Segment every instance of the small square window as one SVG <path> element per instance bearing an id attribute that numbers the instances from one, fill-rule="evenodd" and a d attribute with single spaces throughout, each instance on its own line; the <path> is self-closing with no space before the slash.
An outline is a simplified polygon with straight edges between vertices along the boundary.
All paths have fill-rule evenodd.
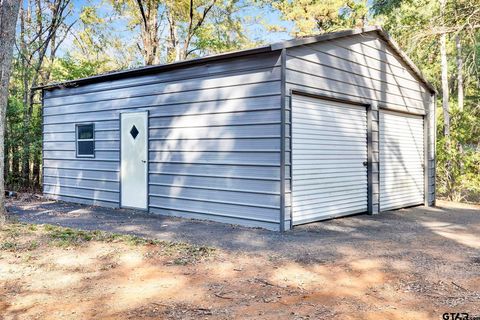
<path id="1" fill-rule="evenodd" d="M 93 139 L 93 125 L 78 125 L 78 137 L 76 137 L 80 140 L 81 139 Z"/>
<path id="2" fill-rule="evenodd" d="M 83 124 L 77 125 L 76 136 L 77 140 L 76 147 L 76 151 L 77 157 L 94 157 L 95 142 L 94 141 L 94 124 Z"/>

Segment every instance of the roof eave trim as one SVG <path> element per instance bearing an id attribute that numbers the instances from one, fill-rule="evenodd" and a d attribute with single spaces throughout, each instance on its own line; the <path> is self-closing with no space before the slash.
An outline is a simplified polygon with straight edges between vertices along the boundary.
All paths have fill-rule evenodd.
<path id="1" fill-rule="evenodd" d="M 380 26 L 371 26 L 367 27 L 340 31 L 307 37 L 299 39 L 294 39 L 281 42 L 275 43 L 271 45 L 272 50 L 276 50 L 280 49 L 287 48 L 320 42 L 331 40 L 354 35 L 375 31 L 381 30 Z"/>
<path id="2" fill-rule="evenodd" d="M 32 91 L 39 90 L 48 90 L 58 88 L 76 87 L 77 86 L 93 83 L 121 79 L 126 77 L 130 77 L 151 74 L 160 71 L 164 71 L 178 68 L 212 61 L 238 57 L 273 51 L 270 45 L 265 46 L 214 55 L 187 60 L 175 62 L 167 64 L 149 66 L 133 69 L 120 71 L 99 75 L 62 82 L 54 83 L 46 85 L 42 85 L 30 88 Z"/>

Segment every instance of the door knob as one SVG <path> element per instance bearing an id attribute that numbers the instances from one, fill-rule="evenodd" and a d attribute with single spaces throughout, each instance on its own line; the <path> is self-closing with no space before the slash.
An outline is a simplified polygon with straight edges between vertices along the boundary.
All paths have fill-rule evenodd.
<path id="1" fill-rule="evenodd" d="M 368 164 L 367 160 L 366 162 L 365 160 L 363 163 L 364 166 L 367 166 Z"/>
<path id="2" fill-rule="evenodd" d="M 142 163 L 146 163 L 146 160 L 142 160 L 141 159 Z"/>

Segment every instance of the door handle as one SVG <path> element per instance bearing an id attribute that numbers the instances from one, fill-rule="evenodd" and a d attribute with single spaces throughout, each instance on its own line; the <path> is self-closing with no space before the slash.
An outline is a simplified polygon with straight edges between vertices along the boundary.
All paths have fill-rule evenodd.
<path id="1" fill-rule="evenodd" d="M 146 163 L 146 160 L 142 160 L 141 159 L 142 163 Z"/>
<path id="2" fill-rule="evenodd" d="M 363 163 L 363 166 L 367 166 L 368 164 L 367 160 L 366 162 L 365 160 Z"/>

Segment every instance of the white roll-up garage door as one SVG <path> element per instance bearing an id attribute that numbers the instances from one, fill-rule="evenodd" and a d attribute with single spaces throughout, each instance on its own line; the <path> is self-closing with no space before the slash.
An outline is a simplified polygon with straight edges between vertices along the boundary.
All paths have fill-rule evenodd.
<path id="1" fill-rule="evenodd" d="M 423 117 L 382 111 L 380 113 L 380 161 L 380 210 L 382 211 L 420 204 L 424 203 L 424 138 Z"/>
<path id="2" fill-rule="evenodd" d="M 292 224 L 298 224 L 340 216 L 358 213 L 367 212 L 367 116 L 365 107 L 351 105 L 302 96 L 294 96 L 292 102 Z"/>

